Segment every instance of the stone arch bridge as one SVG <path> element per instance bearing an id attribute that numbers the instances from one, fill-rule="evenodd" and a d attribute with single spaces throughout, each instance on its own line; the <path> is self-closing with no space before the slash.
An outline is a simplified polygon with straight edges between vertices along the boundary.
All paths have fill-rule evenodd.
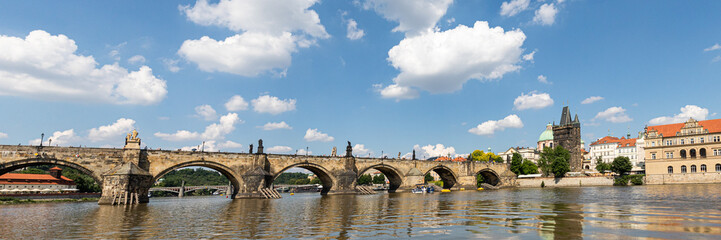
<path id="1" fill-rule="evenodd" d="M 320 178 L 323 186 L 322 194 L 358 194 L 356 179 L 367 170 L 375 169 L 383 173 L 390 182 L 389 191 L 394 192 L 410 191 L 417 184 L 424 184 L 424 175 L 432 171 L 437 172 L 444 182 L 444 188 L 456 188 L 476 189 L 476 175 L 481 174 L 487 183 L 500 187 L 514 186 L 516 175 L 511 172 L 506 164 L 477 162 L 439 162 L 419 160 L 407 160 L 352 157 L 350 153 L 346 157 L 267 154 L 259 153 L 194 152 L 188 151 L 148 150 L 139 149 L 139 139 L 135 147 L 126 147 L 122 149 L 104 148 L 0 145 L 0 175 L 18 169 L 29 166 L 49 164 L 64 166 L 77 169 L 94 178 L 102 187 L 102 195 L 99 204 L 111 204 L 121 202 L 148 203 L 148 192 L 153 183 L 167 173 L 180 168 L 196 166 L 211 168 L 225 175 L 231 182 L 231 197 L 236 198 L 263 198 L 262 190 L 272 187 L 273 182 L 282 172 L 295 167 L 307 169 Z"/>

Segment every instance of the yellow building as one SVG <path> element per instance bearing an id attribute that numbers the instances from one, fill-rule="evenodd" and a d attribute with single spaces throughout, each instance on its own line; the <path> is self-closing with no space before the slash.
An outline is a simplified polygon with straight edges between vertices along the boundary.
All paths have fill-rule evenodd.
<path id="1" fill-rule="evenodd" d="M 644 132 L 645 142 L 646 179 L 647 184 L 694 183 L 721 183 L 721 119 L 698 121 L 692 118 L 683 123 L 653 126 L 647 126 Z"/>

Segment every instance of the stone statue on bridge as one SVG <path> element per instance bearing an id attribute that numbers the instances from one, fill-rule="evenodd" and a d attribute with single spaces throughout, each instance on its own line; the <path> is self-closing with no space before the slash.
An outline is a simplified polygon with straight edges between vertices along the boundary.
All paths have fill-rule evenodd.
<path id="1" fill-rule="evenodd" d="M 346 157 L 352 157 L 352 149 L 351 142 L 349 141 L 347 141 L 348 144 L 346 148 Z"/>
<path id="2" fill-rule="evenodd" d="M 412 160 L 416 160 L 416 154 L 414 149 L 412 152 Z"/>
<path id="3" fill-rule="evenodd" d="M 332 155 L 333 157 L 337 156 L 337 148 L 334 146 L 332 149 L 331 157 Z"/>
<path id="4" fill-rule="evenodd" d="M 250 144 L 249 147 L 249 154 L 252 154 L 253 152 L 253 144 Z"/>
<path id="5" fill-rule="evenodd" d="M 138 132 L 134 129 L 131 133 L 128 133 L 126 137 L 124 149 L 140 149 L 140 144 L 141 140 L 136 136 L 138 136 Z"/>
<path id="6" fill-rule="evenodd" d="M 261 139 L 259 139 L 258 143 L 257 154 L 263 154 L 263 148 L 264 150 L 263 144 L 263 140 Z"/>

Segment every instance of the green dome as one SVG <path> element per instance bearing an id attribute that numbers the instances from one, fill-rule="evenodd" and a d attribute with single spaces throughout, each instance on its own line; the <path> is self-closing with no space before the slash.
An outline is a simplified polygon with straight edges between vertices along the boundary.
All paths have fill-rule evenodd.
<path id="1" fill-rule="evenodd" d="M 539 138 L 538 142 L 549 140 L 553 140 L 553 132 L 551 128 L 547 126 L 546 130 L 542 132 Z M 550 124 L 549 125 L 550 127 Z"/>

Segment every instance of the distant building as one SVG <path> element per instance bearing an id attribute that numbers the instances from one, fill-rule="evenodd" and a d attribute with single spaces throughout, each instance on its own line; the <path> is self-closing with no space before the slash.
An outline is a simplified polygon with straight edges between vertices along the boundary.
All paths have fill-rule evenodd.
<path id="1" fill-rule="evenodd" d="M 553 147 L 557 146 L 561 146 L 570 152 L 570 156 L 569 163 L 571 172 L 578 172 L 582 171 L 583 165 L 583 161 L 581 147 L 581 132 L 580 127 L 581 125 L 577 114 L 572 121 L 570 111 L 567 105 L 565 106 L 562 111 L 560 123 L 552 126 L 553 136 Z"/>
<path id="2" fill-rule="evenodd" d="M 526 159 L 531 161 L 535 163 L 537 163 L 537 162 L 539 158 L 539 152 L 534 148 L 516 147 L 512 147 L 507 150 L 507 151 L 499 153 L 497 155 L 502 158 L 504 162 L 507 162 L 511 160 L 514 153 L 516 153 L 520 154 L 523 159 Z"/>
<path id="3" fill-rule="evenodd" d="M 595 169 L 597 159 L 601 158 L 603 163 L 611 163 L 615 158 L 620 156 L 627 157 L 633 166 L 632 172 L 644 172 L 643 142 L 643 138 L 630 138 L 630 134 L 625 137 L 618 138 L 610 136 L 603 137 L 590 144 L 589 161 L 589 169 Z"/>
<path id="4" fill-rule="evenodd" d="M 649 184 L 688 183 L 721 183 L 721 119 L 698 121 L 691 118 L 683 123 L 649 126 L 644 129 L 646 181 Z"/>
<path id="5" fill-rule="evenodd" d="M 62 176 L 62 169 L 56 167 L 50 168 L 50 174 L 31 174 L 11 173 L 7 173 L 3 175 L 0 175 L 0 194 L 38 193 L 74 192 L 78 190 L 74 181 L 66 177 Z"/>
<path id="6" fill-rule="evenodd" d="M 545 147 L 548 147 L 553 148 L 553 139 L 554 141 L 553 134 L 553 125 L 549 124 L 547 124 L 545 129 L 541 134 L 537 142 L 537 147 L 538 151 L 542 151 Z"/>

